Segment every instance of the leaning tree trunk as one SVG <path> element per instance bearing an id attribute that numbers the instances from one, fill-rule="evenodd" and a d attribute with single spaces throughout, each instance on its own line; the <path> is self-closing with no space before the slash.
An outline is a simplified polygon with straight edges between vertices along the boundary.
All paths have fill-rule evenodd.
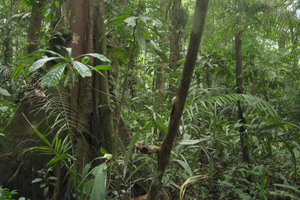
<path id="1" fill-rule="evenodd" d="M 158 154 L 158 160 L 157 169 L 155 173 L 148 193 L 147 200 L 155 200 L 161 186 L 161 181 L 164 174 L 165 170 L 169 163 L 170 155 L 173 145 L 178 129 L 183 111 L 184 106 L 188 93 L 189 88 L 194 70 L 200 44 L 204 28 L 208 4 L 208 0 L 197 0 L 196 5 L 191 35 L 184 66 L 183 73 L 178 93 L 175 101 L 172 108 L 170 120 L 168 130 L 166 135 L 162 143 L 161 148 Z"/>

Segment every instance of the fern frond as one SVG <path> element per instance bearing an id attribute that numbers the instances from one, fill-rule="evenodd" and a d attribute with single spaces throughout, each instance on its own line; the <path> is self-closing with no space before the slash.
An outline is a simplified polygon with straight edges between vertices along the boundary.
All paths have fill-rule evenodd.
<path id="1" fill-rule="evenodd" d="M 50 126 L 49 133 L 55 130 L 56 134 L 58 134 L 64 131 L 69 131 L 67 132 L 72 134 L 73 130 L 78 130 L 80 133 L 85 131 L 84 122 L 80 119 L 80 115 L 77 111 L 78 109 L 75 110 L 70 107 L 70 101 L 77 105 L 75 101 L 72 97 L 61 85 L 57 85 L 56 87 L 52 88 L 47 91 L 42 91 L 42 89 L 27 85 L 25 90 L 27 94 L 24 98 L 30 99 L 30 101 L 34 101 L 34 105 L 35 104 L 37 108 L 31 112 L 37 112 L 44 111 L 48 116 L 43 120 L 47 120 L 51 118 L 53 123 Z"/>
<path id="2" fill-rule="evenodd" d="M 216 104 L 220 106 L 224 106 L 226 104 L 236 103 L 238 101 L 248 104 L 248 105 L 258 109 L 264 111 L 269 115 L 276 121 L 278 121 L 278 115 L 274 108 L 266 101 L 258 97 L 252 96 L 253 95 L 239 94 L 228 94 L 226 95 L 211 97 L 201 100 L 205 104 L 207 104 L 213 107 L 214 107 L 213 104 Z"/>
<path id="3" fill-rule="evenodd" d="M 0 65 L 0 76 L 2 79 L 6 79 L 6 80 L 10 78 L 10 75 L 12 71 L 6 66 L 4 65 Z"/>

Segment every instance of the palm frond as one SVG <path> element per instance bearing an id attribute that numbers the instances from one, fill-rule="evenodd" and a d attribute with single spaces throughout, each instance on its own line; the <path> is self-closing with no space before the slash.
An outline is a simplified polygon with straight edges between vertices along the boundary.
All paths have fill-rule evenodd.
<path id="1" fill-rule="evenodd" d="M 262 111 L 264 111 L 276 121 L 278 121 L 278 115 L 274 108 L 266 101 L 261 98 L 255 96 L 243 94 L 226 94 L 228 95 L 217 96 L 211 97 L 201 100 L 203 105 L 210 105 L 211 107 L 215 107 L 212 105 L 216 104 L 220 106 L 223 106 L 227 104 L 235 103 L 238 101 L 240 101 L 242 103 L 248 104 L 248 105 L 253 107 Z"/>
<path id="2" fill-rule="evenodd" d="M 0 65 L 0 75 L 1 79 L 8 80 L 10 77 L 11 71 L 8 67 L 4 65 Z"/>
<path id="3" fill-rule="evenodd" d="M 71 101 L 75 105 L 77 105 L 75 101 L 72 97 L 61 85 L 57 84 L 56 87 L 51 88 L 46 91 L 44 91 L 36 85 L 32 86 L 28 85 L 24 86 L 27 95 L 23 98 L 27 98 L 34 102 L 37 108 L 31 112 L 37 112 L 44 111 L 48 116 L 42 121 L 51 119 L 52 124 L 50 126 L 48 134 L 55 130 L 55 134 L 59 134 L 64 131 L 71 133 L 75 130 L 79 132 L 85 132 L 84 123 L 81 119 L 80 114 L 77 109 L 72 109 L 70 103 Z"/>

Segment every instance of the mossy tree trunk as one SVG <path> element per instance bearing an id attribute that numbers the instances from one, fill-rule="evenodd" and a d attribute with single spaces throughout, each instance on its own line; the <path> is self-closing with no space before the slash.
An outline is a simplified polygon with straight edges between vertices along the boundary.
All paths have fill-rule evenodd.
<path id="1" fill-rule="evenodd" d="M 36 197 L 40 199 L 45 198 L 42 196 L 38 196 L 31 182 L 37 176 L 36 172 L 44 167 L 44 165 L 50 160 L 43 155 L 38 156 L 34 153 L 23 153 L 24 149 L 33 146 L 39 145 L 38 140 L 34 140 L 31 136 L 33 131 L 28 123 L 25 119 L 22 113 L 27 117 L 31 124 L 39 128 L 39 132 L 44 132 L 53 124 L 50 122 L 44 122 L 44 124 L 37 126 L 41 121 L 46 118 L 45 112 L 39 112 L 37 116 L 32 110 L 36 109 L 35 104 L 25 99 L 20 104 L 13 117 L 7 126 L 3 131 L 5 138 L 0 140 L 0 185 L 8 186 L 12 189 L 17 189 L 20 195 L 29 198 Z M 83 165 L 93 159 L 90 153 L 89 145 L 93 145 L 93 149 L 100 150 L 101 146 L 109 152 L 112 152 L 112 136 L 114 132 L 112 113 L 110 106 L 110 101 L 107 71 L 102 71 L 104 77 L 97 73 L 93 73 L 93 77 L 83 78 L 79 77 L 73 86 L 69 88 L 70 93 L 75 100 L 77 105 L 71 103 L 71 109 L 79 109 L 85 126 L 83 130 L 79 130 L 84 134 L 78 134 L 76 138 L 76 154 L 77 162 L 76 170 L 80 174 Z M 91 1 L 87 0 L 73 0 L 68 4 L 63 4 L 65 11 L 56 28 L 66 39 L 66 47 L 72 48 L 72 58 L 82 54 L 96 52 L 102 54 L 106 54 L 106 42 L 104 22 L 104 2 L 100 0 Z M 28 50 L 29 54 L 37 48 L 37 43 L 31 43 L 34 44 Z M 91 59 L 89 65 L 97 65 L 102 64 L 98 61 Z M 84 136 L 93 135 L 92 139 L 95 138 L 92 143 Z M 30 33 L 28 39 L 32 37 L 38 35 Z M 41 12 L 37 8 L 35 12 Z M 31 16 L 37 16 L 41 17 L 37 14 Z M 39 187 L 38 191 L 42 191 Z M 36 184 L 37 188 L 40 185 Z"/>
<path id="2" fill-rule="evenodd" d="M 32 101 L 28 98 L 24 98 L 18 106 L 12 118 L 5 128 L 2 131 L 5 136 L 0 139 L 0 184 L 10 189 L 17 189 L 19 194 L 30 198 L 34 197 L 39 198 L 43 198 L 43 194 L 38 185 L 35 185 L 31 183 L 33 177 L 37 176 L 37 171 L 43 168 L 45 163 L 46 163 L 50 157 L 33 152 L 29 153 L 24 150 L 32 146 L 41 145 L 41 144 L 37 138 L 33 136 L 33 131 L 25 118 L 25 117 L 34 125 L 40 127 L 40 131 L 46 131 L 50 122 L 46 121 L 41 124 L 41 120 L 46 117 L 45 112 L 32 112 L 37 109 L 35 101 Z M 28 42 L 30 42 L 27 51 L 28 53 L 32 53 L 37 50 L 39 42 L 40 36 L 39 34 L 41 26 L 41 4 L 34 4 L 32 9 L 28 35 Z M 11 1 L 11 10 L 13 5 L 13 1 Z"/>

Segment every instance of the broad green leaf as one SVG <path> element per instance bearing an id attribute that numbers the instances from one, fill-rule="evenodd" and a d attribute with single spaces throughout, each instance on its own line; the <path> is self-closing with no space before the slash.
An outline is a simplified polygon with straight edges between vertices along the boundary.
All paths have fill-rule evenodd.
<path id="1" fill-rule="evenodd" d="M 58 178 L 53 176 L 49 176 L 51 177 L 48 177 L 48 179 L 53 180 L 58 180 Z"/>
<path id="2" fill-rule="evenodd" d="M 87 53 L 89 54 L 84 54 L 76 57 L 75 59 L 78 58 L 87 56 L 91 56 L 96 58 L 102 61 L 107 62 L 111 62 L 107 57 L 101 54 L 95 53 Z"/>
<path id="3" fill-rule="evenodd" d="M 143 15 L 140 15 L 139 17 L 146 25 L 148 17 Z"/>
<path id="4" fill-rule="evenodd" d="M 193 173 L 188 163 L 181 160 L 176 159 L 172 160 L 175 161 L 179 163 L 185 170 L 189 175 L 191 178 L 193 175 Z"/>
<path id="5" fill-rule="evenodd" d="M 124 20 L 129 26 L 134 26 L 132 27 L 136 26 L 136 19 L 140 18 L 139 17 L 131 16 L 133 17 L 128 17 L 128 18 Z"/>
<path id="6" fill-rule="evenodd" d="M 58 59 L 62 59 L 59 57 L 45 57 L 47 58 L 43 58 L 38 60 L 31 65 L 28 71 L 29 73 L 33 73 L 31 72 L 35 71 L 43 66 L 44 66 L 44 64 L 52 60 Z"/>
<path id="7" fill-rule="evenodd" d="M 92 70 L 96 70 L 94 69 L 99 70 L 113 70 L 115 69 L 111 66 L 107 65 L 98 65 L 92 68 L 90 69 Z"/>
<path id="8" fill-rule="evenodd" d="M 236 190 L 240 198 L 244 200 L 251 200 L 251 198 L 248 194 L 243 192 L 241 189 L 238 189 Z"/>
<path id="9" fill-rule="evenodd" d="M 140 26 L 137 26 L 136 30 L 137 32 L 137 37 L 138 43 L 141 49 L 141 50 L 145 50 L 146 48 L 146 46 L 145 39 L 141 30 Z"/>
<path id="10" fill-rule="evenodd" d="M 29 57 L 34 55 L 38 53 L 49 53 L 57 56 L 63 59 L 64 57 L 61 55 L 55 52 L 54 51 L 41 49 L 42 50 L 39 50 L 28 55 Z"/>
<path id="11" fill-rule="evenodd" d="M 72 53 L 72 48 L 65 48 L 67 52 L 69 57 L 71 58 L 72 56 L 71 57 Z"/>
<path id="12" fill-rule="evenodd" d="M 44 179 L 40 178 L 36 178 L 31 182 L 34 183 L 40 182 Z"/>
<path id="13" fill-rule="evenodd" d="M 74 61 L 73 64 L 74 67 L 77 71 L 83 78 L 87 76 L 89 77 L 93 75 L 92 74 L 89 68 L 85 65 L 77 61 Z"/>
<path id="14" fill-rule="evenodd" d="M 94 184 L 94 180 L 96 179 L 91 179 L 87 181 L 86 181 L 84 185 L 83 192 L 86 194 L 90 194 L 92 188 Z"/>
<path id="15" fill-rule="evenodd" d="M 11 95 L 6 89 L 0 88 L 0 94 L 1 94 L 5 96 L 11 96 Z"/>
<path id="16" fill-rule="evenodd" d="M 19 66 L 15 68 L 12 72 L 10 77 L 13 79 L 17 79 L 21 73 L 24 68 L 24 65 L 19 65 Z"/>
<path id="17" fill-rule="evenodd" d="M 55 86 L 58 81 L 60 80 L 62 75 L 64 71 L 66 66 L 67 66 L 67 63 L 62 63 L 64 64 L 61 64 L 47 73 L 44 77 L 42 81 L 42 85 L 45 86 L 50 87 Z"/>
<path id="18" fill-rule="evenodd" d="M 107 166 L 106 163 L 102 163 L 99 167 L 98 165 L 95 175 L 95 177 L 93 187 L 91 195 L 91 200 L 104 200 L 106 195 L 106 191 L 105 193 L 106 187 L 106 170 Z"/>
<path id="19" fill-rule="evenodd" d="M 180 145 L 194 145 L 206 140 L 208 139 L 202 139 L 200 140 L 182 140 L 180 143 Z"/>
<path id="20" fill-rule="evenodd" d="M 296 192 L 300 194 L 300 191 L 295 187 L 290 185 L 280 184 L 272 184 L 275 186 L 281 187 L 294 190 Z"/>
<path id="21" fill-rule="evenodd" d="M 158 119 L 156 121 L 155 119 L 156 126 L 160 131 L 163 135 L 166 135 L 168 128 L 168 126 L 163 123 L 164 122 Z"/>

